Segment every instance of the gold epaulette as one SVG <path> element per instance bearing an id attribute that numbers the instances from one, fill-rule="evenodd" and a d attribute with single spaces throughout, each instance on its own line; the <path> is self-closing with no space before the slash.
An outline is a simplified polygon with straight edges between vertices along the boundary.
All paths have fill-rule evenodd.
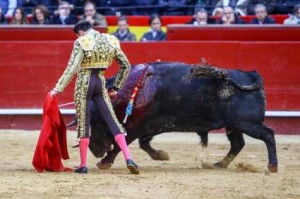
<path id="1" fill-rule="evenodd" d="M 93 36 L 91 35 L 87 35 L 80 37 L 77 39 L 80 45 L 84 51 L 88 51 L 93 50 L 93 49 L 95 45 L 95 40 Z"/>
<path id="2" fill-rule="evenodd" d="M 120 48 L 120 43 L 118 39 L 114 36 L 109 34 L 105 34 L 107 37 L 110 43 L 113 47 Z"/>

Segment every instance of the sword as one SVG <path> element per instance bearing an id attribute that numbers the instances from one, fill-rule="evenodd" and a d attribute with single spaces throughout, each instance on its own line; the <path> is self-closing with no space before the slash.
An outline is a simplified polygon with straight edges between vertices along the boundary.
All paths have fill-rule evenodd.
<path id="1" fill-rule="evenodd" d="M 59 108 L 64 107 L 70 105 L 74 105 L 76 103 L 72 102 L 68 102 L 68 103 L 61 104 L 60 103 Z"/>

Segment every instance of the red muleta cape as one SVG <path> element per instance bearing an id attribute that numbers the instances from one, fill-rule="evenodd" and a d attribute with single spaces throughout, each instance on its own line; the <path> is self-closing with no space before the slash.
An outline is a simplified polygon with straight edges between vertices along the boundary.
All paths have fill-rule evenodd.
<path id="1" fill-rule="evenodd" d="M 43 122 L 42 127 L 33 158 L 32 163 L 37 172 L 43 172 L 44 170 L 51 171 L 59 172 L 64 171 L 70 171 L 70 169 L 64 167 L 62 163 L 62 159 L 69 159 L 68 150 L 67 150 L 66 127 L 63 118 L 59 110 L 58 105 L 58 101 L 56 96 L 51 97 L 49 92 L 46 97 L 44 102 L 43 113 Z"/>

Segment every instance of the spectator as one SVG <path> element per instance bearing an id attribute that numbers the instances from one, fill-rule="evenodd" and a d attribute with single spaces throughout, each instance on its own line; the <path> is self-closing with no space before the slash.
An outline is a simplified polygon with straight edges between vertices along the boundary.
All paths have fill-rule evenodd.
<path id="1" fill-rule="evenodd" d="M 201 9 L 197 11 L 197 13 L 192 17 L 194 17 L 192 21 L 187 23 L 188 24 L 192 24 L 196 26 L 200 25 L 213 24 L 215 23 L 215 20 L 213 18 L 209 18 L 208 16 L 208 12 L 203 8 L 201 8 Z"/>
<path id="2" fill-rule="evenodd" d="M 187 15 L 188 9 L 186 7 L 188 4 L 188 0 L 159 0 L 159 6 L 162 6 L 162 8 L 160 8 L 161 12 L 159 12 L 163 15 L 178 16 L 184 15 Z"/>
<path id="3" fill-rule="evenodd" d="M 112 33 L 115 37 L 116 37 L 121 41 L 136 41 L 136 35 L 130 32 L 130 31 L 128 27 L 128 21 L 126 17 L 124 16 L 120 16 L 118 19 L 118 28 L 116 32 Z"/>
<path id="4" fill-rule="evenodd" d="M 223 15 L 223 9 L 219 7 L 217 8 L 216 8 L 213 10 L 212 17 L 216 19 L 216 20 L 220 20 Z"/>
<path id="5" fill-rule="evenodd" d="M 152 15 L 154 13 L 158 13 L 158 7 L 157 7 L 159 4 L 159 0 L 133 0 L 133 6 L 137 6 L 137 8 L 135 9 L 133 9 L 132 14 L 135 15 Z"/>
<path id="6" fill-rule="evenodd" d="M 84 7 L 84 15 L 80 17 L 80 20 L 83 21 L 89 21 L 92 26 L 99 26 L 99 25 L 103 26 L 107 26 L 107 23 L 105 17 L 102 15 L 97 13 L 96 10 L 95 4 L 94 4 L 91 2 L 87 2 Z"/>
<path id="7" fill-rule="evenodd" d="M 10 24 L 15 25 L 19 25 L 28 24 L 28 23 L 25 13 L 24 9 L 20 7 L 17 7 L 14 12 L 13 15 L 13 17 L 10 23 Z"/>
<path id="8" fill-rule="evenodd" d="M 0 6 L 2 9 L 3 15 L 6 17 L 13 17 L 13 14 L 15 10 L 17 7 L 17 0 L 0 0 Z"/>
<path id="9" fill-rule="evenodd" d="M 149 32 L 145 33 L 142 37 L 140 41 L 162 41 L 166 40 L 166 33 L 163 32 L 161 28 L 162 22 L 160 16 L 156 14 L 152 14 L 154 15 L 151 15 L 149 20 L 149 24 L 151 28 Z"/>
<path id="10" fill-rule="evenodd" d="M 217 23 L 226 25 L 235 24 L 244 24 L 245 22 L 237 16 L 234 12 L 232 7 L 231 7 L 228 6 L 223 8 L 223 15 L 221 19 Z"/>
<path id="11" fill-rule="evenodd" d="M 30 24 L 37 24 L 42 25 L 47 24 L 51 24 L 51 21 L 49 19 L 49 12 L 46 6 L 43 5 L 40 5 L 36 6 L 33 10 L 32 19 L 32 23 Z"/>
<path id="12" fill-rule="evenodd" d="M 255 6 L 255 10 L 256 18 L 255 18 L 249 23 L 253 24 L 257 24 L 261 25 L 266 24 L 274 24 L 276 23 L 274 19 L 272 17 L 268 16 L 266 6 L 265 6 L 262 4 L 258 4 Z"/>
<path id="13" fill-rule="evenodd" d="M 77 22 L 76 17 L 71 14 L 71 10 L 73 7 L 74 6 L 65 1 L 61 1 L 58 8 L 57 13 L 59 15 L 55 15 L 53 18 L 53 24 L 69 25 L 74 24 Z"/>
<path id="14" fill-rule="evenodd" d="M 7 21 L 3 13 L 2 14 L 2 9 L 0 6 L 0 24 L 7 24 Z"/>
<path id="15" fill-rule="evenodd" d="M 292 15 L 291 14 L 289 18 L 284 20 L 284 24 L 287 25 L 296 25 L 296 24 L 300 25 L 300 4 L 299 4 L 295 6 L 293 10 L 293 14 Z"/>

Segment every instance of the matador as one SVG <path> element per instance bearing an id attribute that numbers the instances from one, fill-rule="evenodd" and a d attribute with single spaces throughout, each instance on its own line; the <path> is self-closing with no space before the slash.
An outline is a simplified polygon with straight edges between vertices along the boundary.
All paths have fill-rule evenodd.
<path id="1" fill-rule="evenodd" d="M 99 32 L 91 28 L 90 22 L 84 21 L 76 24 L 73 29 L 78 38 L 74 43 L 74 46 L 67 67 L 51 92 L 51 96 L 62 93 L 70 82 L 73 76 L 77 73 L 74 97 L 75 99 L 76 114 L 78 123 L 77 127 L 79 142 L 79 146 L 81 165 L 73 172 L 80 173 L 87 173 L 87 151 L 90 139 L 90 110 L 93 101 L 107 124 L 114 137 L 116 142 L 122 151 L 128 168 L 132 174 L 139 174 L 139 169 L 132 159 L 126 142 L 124 129 L 117 119 L 113 109 L 110 97 L 115 98 L 118 90 L 123 86 L 129 74 L 130 68 L 130 64 L 127 58 L 121 49 L 120 44 L 117 38 L 111 35 Z M 112 89 L 107 90 L 105 86 L 105 81 L 104 72 L 111 65 L 113 60 L 115 60 L 119 66 L 119 71 L 114 82 Z"/>

